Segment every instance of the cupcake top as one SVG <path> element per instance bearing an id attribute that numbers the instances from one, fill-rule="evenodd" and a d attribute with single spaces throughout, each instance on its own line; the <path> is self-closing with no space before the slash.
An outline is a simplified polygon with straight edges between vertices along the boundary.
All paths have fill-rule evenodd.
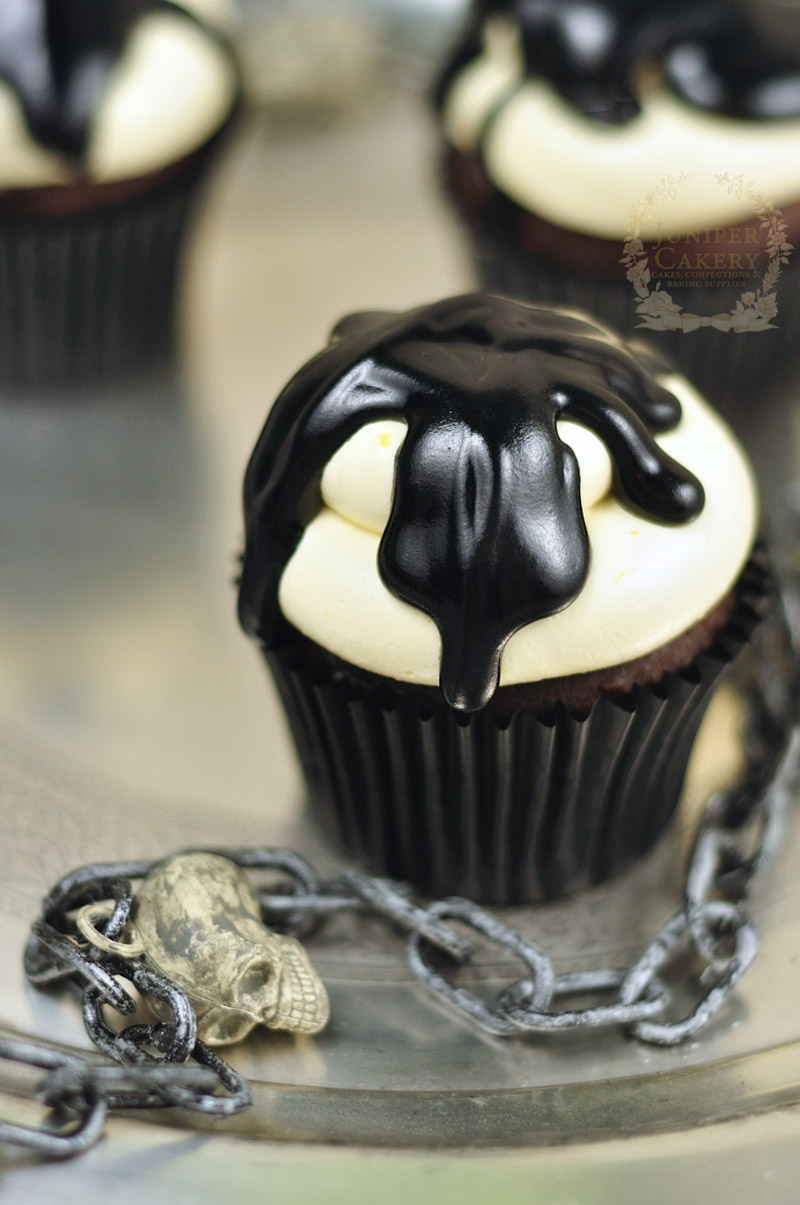
<path id="1" fill-rule="evenodd" d="M 246 538 L 238 611 L 244 628 L 269 648 L 294 628 L 352 664 L 398 680 L 441 686 L 449 705 L 468 712 L 486 705 L 499 684 L 535 681 L 617 665 L 654 650 L 703 619 L 731 589 L 749 553 L 756 527 L 756 504 L 750 469 L 733 437 L 688 385 L 642 351 L 578 313 L 529 306 L 494 297 L 472 294 L 405 312 L 352 315 L 335 328 L 330 346 L 299 372 L 276 401 L 248 466 L 244 489 Z"/>
<path id="2" fill-rule="evenodd" d="M 0 7 L 0 188 L 28 188 L 81 180 L 114 181 L 154 172 L 191 153 L 211 137 L 232 111 L 239 91 L 238 70 L 228 41 L 202 13 L 213 10 L 198 0 L 184 5 L 166 0 L 11 0 Z"/>
<path id="3" fill-rule="evenodd" d="M 606 238 L 622 237 L 631 205 L 644 199 L 664 176 L 696 176 L 690 187 L 679 190 L 669 213 L 675 222 L 732 224 L 752 215 L 740 191 L 720 188 L 714 174 L 742 173 L 778 206 L 800 197 L 800 83 L 800 64 L 766 41 L 734 0 L 591 0 L 577 5 L 559 0 L 482 0 L 474 5 L 468 31 L 445 69 L 437 90 L 446 139 L 461 152 L 480 152 L 488 174 L 498 189 L 527 209 L 564 227 Z"/>

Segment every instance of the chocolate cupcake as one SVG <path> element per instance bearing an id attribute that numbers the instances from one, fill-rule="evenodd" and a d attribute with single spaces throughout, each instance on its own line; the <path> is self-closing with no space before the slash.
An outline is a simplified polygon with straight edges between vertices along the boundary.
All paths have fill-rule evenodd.
<path id="1" fill-rule="evenodd" d="M 750 638 L 766 597 L 764 570 L 749 561 L 758 518 L 751 472 L 735 440 L 688 383 L 587 317 L 475 294 L 408 311 L 355 315 L 338 324 L 329 347 L 302 369 L 277 399 L 249 463 L 244 486 L 246 537 L 239 601 L 240 621 L 261 646 L 279 686 L 316 811 L 330 835 L 374 870 L 411 881 L 432 894 L 455 892 L 501 903 L 545 898 L 605 879 L 653 844 L 675 809 L 695 733 L 714 685 Z"/>
<path id="2" fill-rule="evenodd" d="M 635 331 L 670 358 L 746 436 L 764 417 L 753 413 L 753 398 L 781 385 L 780 372 L 796 361 L 800 323 L 800 263 L 790 257 L 800 229 L 800 64 L 754 26 L 737 0 L 596 0 L 576 6 L 549 0 L 533 5 L 517 0 L 475 0 L 468 28 L 435 91 L 445 142 L 444 167 L 448 190 L 469 230 L 483 287 L 530 301 L 582 306 L 623 332 Z"/>
<path id="3" fill-rule="evenodd" d="M 228 39 L 193 10 L 168 0 L 17 0 L 0 8 L 0 383 L 11 387 L 70 386 L 142 373 L 167 361 L 173 343 L 176 279 L 188 220 L 199 185 L 238 100 L 241 81 Z"/>

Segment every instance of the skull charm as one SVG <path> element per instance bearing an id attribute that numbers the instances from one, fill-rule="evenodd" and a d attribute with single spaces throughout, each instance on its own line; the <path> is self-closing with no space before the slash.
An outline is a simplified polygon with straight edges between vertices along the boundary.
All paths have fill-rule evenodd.
<path id="1" fill-rule="evenodd" d="M 244 873 L 230 859 L 214 854 L 199 852 L 174 855 L 154 867 L 143 881 L 136 897 L 134 919 L 135 933 L 144 947 L 146 962 L 184 988 L 196 1012 L 199 1036 L 211 1045 L 222 1045 L 242 1040 L 258 1022 L 272 1028 L 310 1034 L 321 1031 L 329 1019 L 328 997 L 301 944 L 295 938 L 274 934 L 262 923 L 258 901 Z"/>

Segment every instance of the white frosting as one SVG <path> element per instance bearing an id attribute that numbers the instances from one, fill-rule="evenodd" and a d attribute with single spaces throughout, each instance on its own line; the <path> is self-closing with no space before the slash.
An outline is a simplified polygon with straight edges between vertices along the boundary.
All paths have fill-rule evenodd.
<path id="1" fill-rule="evenodd" d="M 154 171 L 178 160 L 201 145 L 218 129 L 233 106 L 238 88 L 237 72 L 227 56 L 201 28 L 176 13 L 163 12 L 145 15 L 133 28 L 124 54 L 113 73 L 101 102 L 92 128 L 86 167 L 92 180 L 121 180 Z M 70 181 L 70 171 L 60 156 L 39 145 L 28 130 L 17 95 L 7 85 L 0 83 L 0 188 L 32 187 Z"/>
<path id="2" fill-rule="evenodd" d="M 501 657 L 501 684 L 536 681 L 613 666 L 649 653 L 683 633 L 710 612 L 734 585 L 750 552 L 757 528 L 757 504 L 751 470 L 733 435 L 684 378 L 669 375 L 661 380 L 680 399 L 684 417 L 675 429 L 656 438 L 661 447 L 698 476 L 707 492 L 703 510 L 693 522 L 671 527 L 646 520 L 625 508 L 610 495 L 611 463 L 604 445 L 588 431 L 563 421 L 558 432 L 577 454 L 591 557 L 588 578 L 578 598 L 562 612 L 525 626 L 511 637 Z M 395 458 L 405 436 L 404 423 L 386 420 L 362 427 L 332 458 L 321 481 L 325 507 L 308 526 L 281 579 L 279 598 L 282 613 L 306 636 L 353 664 L 395 679 L 429 685 L 438 685 L 441 645 L 436 625 L 425 613 L 395 597 L 382 582 L 377 569 L 378 545 L 391 509 Z"/>
<path id="3" fill-rule="evenodd" d="M 800 120 L 765 122 L 737 120 L 707 113 L 682 102 L 653 77 L 642 76 L 642 113 L 631 121 L 612 126 L 590 119 L 562 99 L 545 80 L 528 80 L 492 121 L 481 142 L 487 119 L 499 101 L 526 76 L 516 33 L 506 21 L 487 22 L 484 51 L 457 76 L 447 96 L 443 114 L 444 135 L 454 147 L 468 153 L 480 148 L 487 173 L 499 190 L 527 210 L 559 226 L 605 238 L 623 239 L 632 207 L 642 202 L 664 176 L 694 175 L 642 228 L 642 238 L 655 238 L 659 220 L 676 229 L 736 224 L 755 216 L 747 197 L 719 184 L 716 174 L 742 175 L 776 206 L 800 199 Z"/>

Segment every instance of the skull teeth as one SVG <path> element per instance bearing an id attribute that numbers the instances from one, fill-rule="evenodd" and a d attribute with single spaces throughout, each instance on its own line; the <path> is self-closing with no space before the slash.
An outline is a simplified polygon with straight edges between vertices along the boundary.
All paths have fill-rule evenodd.
<path id="1" fill-rule="evenodd" d="M 329 1017 L 329 1001 L 324 987 L 311 966 L 301 946 L 292 939 L 283 939 L 283 971 L 280 994 L 273 1026 L 306 1033 L 319 1032 L 325 1025 Z"/>

